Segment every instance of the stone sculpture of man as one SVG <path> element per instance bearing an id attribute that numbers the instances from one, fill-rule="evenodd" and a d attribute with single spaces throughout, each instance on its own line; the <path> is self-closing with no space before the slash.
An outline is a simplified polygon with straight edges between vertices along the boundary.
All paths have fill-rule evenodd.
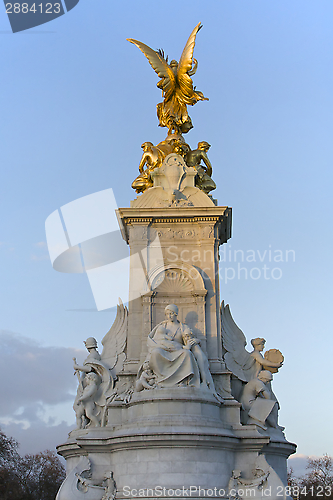
<path id="1" fill-rule="evenodd" d="M 89 353 L 82 366 L 77 364 L 76 358 L 73 358 L 74 363 L 73 367 L 79 379 L 79 384 L 73 407 L 76 414 L 77 425 L 77 429 L 85 428 L 88 426 L 100 426 L 102 422 L 102 408 L 105 408 L 106 399 L 105 394 L 113 384 L 113 379 L 108 367 L 104 364 L 97 349 L 97 342 L 95 338 L 89 337 L 84 343 Z"/>
<path id="2" fill-rule="evenodd" d="M 100 425 L 100 420 L 97 416 L 96 405 L 94 399 L 99 387 L 100 383 L 100 378 L 95 372 L 89 372 L 85 377 L 85 387 L 80 390 L 75 400 L 73 407 L 76 413 L 76 420 L 78 429 L 86 427 L 88 424 L 92 427 L 96 427 Z"/>
<path id="3" fill-rule="evenodd" d="M 277 414 L 278 404 L 274 395 L 270 389 L 269 385 L 273 378 L 271 372 L 263 370 L 259 373 L 258 377 L 251 380 L 245 385 L 240 401 L 242 405 L 244 412 L 243 420 L 245 424 L 255 424 L 266 430 L 266 426 L 267 424 L 272 427 L 277 427 Z"/>

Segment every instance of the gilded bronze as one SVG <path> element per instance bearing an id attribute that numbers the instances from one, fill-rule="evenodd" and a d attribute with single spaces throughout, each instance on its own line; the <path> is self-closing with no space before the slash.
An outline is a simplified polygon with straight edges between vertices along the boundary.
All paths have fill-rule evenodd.
<path id="1" fill-rule="evenodd" d="M 193 54 L 195 44 L 196 36 L 202 26 L 200 22 L 192 32 L 186 44 L 179 61 L 173 60 L 168 64 L 168 57 L 165 58 L 163 50 L 156 51 L 139 41 L 132 39 L 127 40 L 134 44 L 142 51 L 157 74 L 162 79 L 156 84 L 162 91 L 163 102 L 157 104 L 157 113 L 159 121 L 159 126 L 168 128 L 168 135 L 175 133 L 180 135 L 187 132 L 193 127 L 191 119 L 187 111 L 187 106 L 196 104 L 199 100 L 208 100 L 201 92 L 195 89 L 191 78 L 196 72 L 198 63 Z"/>
<path id="2" fill-rule="evenodd" d="M 166 155 L 160 149 L 156 147 L 150 142 L 146 142 L 141 145 L 141 147 L 144 151 L 139 165 L 139 169 L 140 175 L 134 180 L 132 184 L 132 188 L 138 193 L 143 192 L 148 188 L 154 186 L 150 175 L 153 170 L 161 166 Z"/>
<path id="3" fill-rule="evenodd" d="M 182 134 L 187 133 L 193 126 L 187 111 L 187 106 L 196 104 L 200 100 L 208 100 L 202 93 L 194 88 L 191 77 L 195 74 L 198 64 L 193 55 L 197 32 L 203 27 L 200 22 L 192 32 L 187 42 L 179 61 L 172 60 L 169 65 L 167 56 L 165 59 L 163 50 L 156 51 L 139 41 L 132 39 L 127 39 L 142 51 L 161 80 L 156 85 L 162 90 L 163 102 L 157 104 L 157 113 L 159 120 L 159 126 L 168 127 L 168 136 L 155 147 L 151 142 L 142 143 L 143 154 L 139 166 L 139 175 L 132 184 L 132 188 L 138 193 L 142 193 L 153 186 L 153 181 L 151 175 L 152 171 L 161 166 L 165 158 L 171 153 L 175 153 L 182 157 L 188 166 L 195 168 L 197 174 L 195 178 L 195 186 L 207 194 L 217 188 L 211 177 L 212 173 L 212 167 L 207 155 L 210 145 L 204 141 L 198 142 L 198 148 L 192 151 L 190 147 L 185 141 Z"/>
<path id="4" fill-rule="evenodd" d="M 179 155 L 185 159 L 187 154 L 190 152 L 190 147 L 184 142 L 178 139 L 174 139 L 171 141 L 172 149 L 173 147 L 173 152 Z"/>
<path id="5" fill-rule="evenodd" d="M 197 175 L 195 180 L 196 186 L 207 194 L 212 190 L 216 189 L 216 183 L 211 179 L 212 171 L 212 166 L 208 157 L 207 153 L 210 147 L 209 143 L 205 141 L 198 142 L 198 149 L 191 151 L 187 152 L 185 160 L 187 165 L 190 167 L 194 167 L 197 171 Z M 204 165 L 201 164 L 201 160 L 203 161 Z"/>

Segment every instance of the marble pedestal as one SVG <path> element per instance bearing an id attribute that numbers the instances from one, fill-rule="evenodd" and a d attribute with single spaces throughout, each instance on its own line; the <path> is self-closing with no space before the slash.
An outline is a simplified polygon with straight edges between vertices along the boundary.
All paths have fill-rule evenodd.
<path id="1" fill-rule="evenodd" d="M 231 237 L 231 208 L 216 206 L 212 199 L 194 186 L 194 169 L 187 167 L 180 156 L 173 154 L 168 156 L 156 174 L 156 184 L 131 203 L 131 207 L 119 209 L 118 215 L 123 237 L 131 247 L 128 320 L 126 324 L 126 348 L 122 354 L 125 360 L 117 376 L 116 387 L 128 387 L 128 393 L 119 391 L 107 405 L 104 426 L 71 431 L 67 441 L 58 447 L 58 453 L 66 458 L 68 476 L 56 500 L 111 500 L 114 496 L 106 496 L 91 487 L 84 493 L 84 479 L 78 485 L 78 475 L 86 473 L 88 467 L 95 484 L 102 484 L 107 472 L 112 471 L 117 485 L 116 499 L 151 498 L 236 498 L 228 492 L 238 470 L 244 484 L 253 484 L 266 474 L 266 481 L 273 489 L 269 496 L 271 500 L 284 499 L 283 486 L 287 484 L 286 458 L 295 451 L 295 445 L 287 442 L 281 430 L 264 430 L 256 425 L 241 425 L 241 405 L 232 395 L 230 379 L 232 373 L 226 369 L 222 342 L 219 279 L 219 247 Z M 149 357 L 147 336 L 164 318 L 164 309 L 169 304 L 177 304 L 179 321 L 189 326 L 208 360 L 216 391 L 189 386 L 149 389 L 135 392 L 136 382 L 144 361 Z M 180 175 L 175 182 L 175 169 Z M 169 169 L 173 170 L 173 177 L 168 176 Z"/>
<path id="2" fill-rule="evenodd" d="M 112 470 L 117 483 L 117 498 L 133 498 L 136 491 L 144 499 L 152 498 L 151 491 L 155 492 L 154 498 L 158 498 L 159 487 L 180 492 L 191 490 L 191 498 L 207 498 L 202 492 L 216 488 L 217 493 L 210 498 L 228 498 L 228 483 L 234 469 L 242 470 L 244 477 L 251 476 L 253 465 L 259 453 L 264 451 L 266 459 L 286 485 L 286 459 L 295 449 L 294 445 L 283 439 L 278 442 L 272 442 L 269 437 L 260 433 L 255 425 L 240 425 L 240 404 L 232 399 L 220 403 L 208 391 L 192 388 L 175 388 L 171 389 L 159 389 L 135 393 L 128 404 L 114 403 L 108 408 L 108 423 L 106 427 L 82 431 L 72 431 L 67 442 L 58 447 L 58 452 L 67 459 L 68 473 L 77 465 L 83 455 L 88 455 L 91 462 L 95 480 L 101 480 L 108 470 Z M 175 494 L 174 498 L 186 498 L 186 495 Z"/>

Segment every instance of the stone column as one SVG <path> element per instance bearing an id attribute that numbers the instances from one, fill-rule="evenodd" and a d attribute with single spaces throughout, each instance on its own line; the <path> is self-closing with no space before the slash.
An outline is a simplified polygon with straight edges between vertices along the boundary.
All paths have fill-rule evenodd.
<path id="1" fill-rule="evenodd" d="M 222 357 L 219 292 L 219 270 L 218 249 L 231 235 L 231 208 L 212 206 L 208 207 L 160 208 L 119 208 L 119 218 L 122 224 L 122 233 L 130 247 L 131 261 L 129 291 L 129 317 L 127 357 L 126 371 L 135 373 L 145 356 L 147 335 L 158 322 L 164 319 L 164 307 L 170 303 L 175 303 L 179 308 L 179 320 L 188 324 L 201 340 L 202 346 L 207 353 L 212 369 L 221 369 Z"/>

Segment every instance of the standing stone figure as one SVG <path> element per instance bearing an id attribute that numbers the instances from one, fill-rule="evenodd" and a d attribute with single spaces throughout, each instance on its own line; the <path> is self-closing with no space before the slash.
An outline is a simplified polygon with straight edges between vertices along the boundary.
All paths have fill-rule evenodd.
<path id="1" fill-rule="evenodd" d="M 82 366 L 77 364 L 76 358 L 73 358 L 74 364 L 73 366 L 76 374 L 78 375 L 79 383 L 76 396 L 73 407 L 76 414 L 77 429 L 83 429 L 87 427 L 96 427 L 101 425 L 103 411 L 101 410 L 105 407 L 106 401 L 106 396 L 109 390 L 113 388 L 114 382 L 113 378 L 108 367 L 102 362 L 101 357 L 97 349 L 97 342 L 95 338 L 89 337 L 84 343 L 89 353 Z"/>
<path id="2" fill-rule="evenodd" d="M 95 338 L 90 337 L 84 342 L 85 346 L 89 353 L 82 366 L 77 364 L 76 358 L 73 358 L 75 372 L 78 376 L 79 384 L 73 407 L 76 414 L 77 429 L 84 429 L 88 427 L 105 426 L 107 422 L 107 406 L 118 394 L 118 385 L 116 386 L 117 373 L 123 370 L 124 363 L 126 359 L 126 355 L 125 351 L 126 347 L 128 316 L 128 311 L 121 301 L 117 307 L 117 314 L 113 324 L 102 340 L 103 350 L 101 356 L 97 349 L 97 342 Z M 130 387 L 126 387 L 124 397 L 131 397 Z"/>
<path id="3" fill-rule="evenodd" d="M 83 380 L 79 387 L 77 395 L 75 399 L 73 407 L 76 414 L 76 421 L 78 429 L 85 428 L 89 423 L 91 427 L 96 427 L 100 425 L 100 420 L 97 416 L 97 412 L 96 405 L 94 401 L 94 397 L 97 393 L 100 382 L 99 376 L 95 372 L 91 372 L 86 374 L 84 378 L 85 386 L 83 386 Z"/>

